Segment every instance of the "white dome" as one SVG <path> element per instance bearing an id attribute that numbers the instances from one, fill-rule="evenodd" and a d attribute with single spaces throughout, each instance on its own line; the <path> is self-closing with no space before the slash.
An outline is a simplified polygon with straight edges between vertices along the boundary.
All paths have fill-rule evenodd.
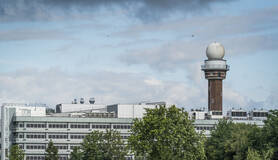
<path id="1" fill-rule="evenodd" d="M 217 42 L 214 42 L 212 43 L 208 46 L 206 50 L 206 54 L 209 60 L 210 59 L 223 59 L 223 58 L 225 54 L 225 50 L 222 44 L 221 44 Z"/>

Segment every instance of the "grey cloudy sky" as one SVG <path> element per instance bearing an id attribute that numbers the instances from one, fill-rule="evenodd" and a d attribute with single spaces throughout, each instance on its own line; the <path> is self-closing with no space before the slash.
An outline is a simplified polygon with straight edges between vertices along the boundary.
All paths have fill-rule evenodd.
<path id="1" fill-rule="evenodd" d="M 251 108 L 256 107 L 273 108 L 277 107 L 278 101 L 277 83 L 278 73 L 274 68 L 278 67 L 275 61 L 278 57 L 277 51 L 278 23 L 278 2 L 274 0 L 265 1 L 255 0 L 183 0 L 140 0 L 136 1 L 124 0 L 106 0 L 102 1 L 90 0 L 0 0 L 0 102 L 35 102 L 46 103 L 52 106 L 58 103 L 71 102 L 73 98 L 86 97 L 84 98 L 95 97 L 98 103 L 124 103 L 144 101 L 166 101 L 187 109 L 205 107 L 207 106 L 207 82 L 199 67 L 206 58 L 205 53 L 206 46 L 213 41 L 218 41 L 226 47 L 226 59 L 231 68 L 224 83 L 224 107 L 229 108 L 234 107 Z"/>

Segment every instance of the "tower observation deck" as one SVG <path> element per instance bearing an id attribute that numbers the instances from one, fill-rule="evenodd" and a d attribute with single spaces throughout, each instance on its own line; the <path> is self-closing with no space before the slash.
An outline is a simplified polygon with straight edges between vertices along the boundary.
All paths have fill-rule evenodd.
<path id="1" fill-rule="evenodd" d="M 226 60 L 223 59 L 225 54 L 225 49 L 220 43 L 214 42 L 208 46 L 206 50 L 206 54 L 208 59 L 204 61 L 204 65 L 201 66 L 201 68 L 205 73 L 205 78 L 208 79 L 208 110 L 211 114 L 213 116 L 222 116 L 222 80 L 226 78 L 226 73 L 229 69 L 229 67 L 226 63 Z"/>

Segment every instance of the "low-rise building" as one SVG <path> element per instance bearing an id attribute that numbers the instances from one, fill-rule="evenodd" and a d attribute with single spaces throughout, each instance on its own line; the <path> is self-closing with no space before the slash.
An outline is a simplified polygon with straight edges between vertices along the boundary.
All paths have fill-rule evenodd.
<path id="1" fill-rule="evenodd" d="M 232 109 L 227 112 L 227 117 L 228 119 L 237 120 L 247 120 L 248 118 L 248 116 L 247 111 L 246 111 L 242 109 Z"/>
<path id="2" fill-rule="evenodd" d="M 80 111 L 76 110 L 71 112 L 63 112 L 47 115 L 45 106 L 41 106 L 20 104 L 3 104 L 2 108 L 1 125 L 1 156 L 3 160 L 7 160 L 6 156 L 12 144 L 17 144 L 25 151 L 25 160 L 45 160 L 45 150 L 50 140 L 53 141 L 54 145 L 59 149 L 59 153 L 60 160 L 67 160 L 74 146 L 79 146 L 85 136 L 95 130 L 105 131 L 107 129 L 114 129 L 119 131 L 123 139 L 127 140 L 130 135 L 130 131 L 134 118 L 142 118 L 146 108 L 154 108 L 160 105 L 170 106 L 163 102 L 158 102 L 156 103 L 121 104 L 108 105 L 103 108 L 94 109 L 81 106 L 82 110 Z M 202 133 L 206 136 L 210 136 L 210 132 L 216 127 L 218 120 L 206 118 L 206 111 L 192 111 L 192 113 L 195 117 L 193 123 L 197 132 Z M 263 120 L 234 119 L 234 123 L 241 123 L 254 124 L 260 127 L 264 126 Z M 70 107 L 85 105 L 88 104 L 72 104 Z M 60 111 L 68 111 L 68 109 L 64 108 Z M 252 112 L 253 116 L 257 116 L 256 112 Z M 68 106 L 63 104 L 60 106 Z"/>

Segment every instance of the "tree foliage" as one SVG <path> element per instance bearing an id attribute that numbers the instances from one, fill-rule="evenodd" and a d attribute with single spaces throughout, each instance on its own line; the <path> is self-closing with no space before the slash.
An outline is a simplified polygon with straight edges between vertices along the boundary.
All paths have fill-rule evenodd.
<path id="1" fill-rule="evenodd" d="M 182 110 L 173 106 L 166 108 L 165 106 L 161 106 L 154 109 L 146 109 L 146 113 L 142 119 L 135 119 L 133 126 L 131 130 L 131 135 L 129 139 L 129 144 L 136 157 L 143 157 L 152 160 L 181 160 L 179 159 L 188 160 L 202 160 L 206 159 L 205 155 L 204 146 L 204 141 L 203 137 L 196 132 L 192 123 L 189 119 L 188 114 Z"/>
<path id="2" fill-rule="evenodd" d="M 261 129 L 254 125 L 247 124 L 241 123 L 234 123 L 231 121 L 224 120 L 220 120 L 215 130 L 211 132 L 211 137 L 207 139 L 206 146 L 206 152 L 208 159 L 215 160 L 243 160 L 247 159 L 248 149 L 253 149 L 249 150 L 250 156 L 257 153 L 254 149 L 260 150 L 262 146 L 261 142 L 263 141 L 261 137 L 262 133 Z"/>
<path id="3" fill-rule="evenodd" d="M 58 151 L 57 146 L 56 148 L 51 140 L 48 144 L 48 147 L 46 149 L 46 155 L 45 160 L 59 160 L 58 153 Z"/>
<path id="4" fill-rule="evenodd" d="M 231 122 L 224 120 L 220 120 L 217 126 L 216 130 L 215 130 L 211 132 L 211 137 L 207 140 L 206 145 L 206 150 L 207 158 L 210 160 L 223 160 L 225 156 L 226 157 L 228 156 L 226 152 L 225 154 L 225 142 L 229 139 L 231 138 L 232 126 L 232 122 Z"/>
<path id="5" fill-rule="evenodd" d="M 247 158 L 247 160 L 262 160 L 261 156 L 257 151 L 252 149 L 248 149 Z"/>
<path id="6" fill-rule="evenodd" d="M 260 128 L 255 125 L 246 124 L 242 123 L 233 123 L 232 121 L 224 120 L 220 120 L 215 130 L 211 132 L 211 137 L 208 138 L 206 142 L 206 154 L 208 159 L 213 160 L 243 160 L 247 159 L 249 160 L 253 159 L 264 160 L 268 160 L 275 159 L 275 156 L 273 155 L 275 144 L 267 138 L 269 135 L 273 135 L 273 132 L 269 131 L 268 127 L 274 127 L 273 120 L 268 119 L 264 128 Z M 273 140 L 274 137 L 269 137 Z M 271 126 L 268 125 L 270 122 Z"/>
<path id="7" fill-rule="evenodd" d="M 22 149 L 17 145 L 13 145 L 10 150 L 9 159 L 10 160 L 24 160 L 24 153 Z"/>
<path id="8" fill-rule="evenodd" d="M 82 158 L 83 153 L 81 152 L 80 147 L 77 147 L 77 146 L 73 148 L 73 150 L 70 155 L 70 160 L 81 160 Z"/>
<path id="9" fill-rule="evenodd" d="M 273 149 L 269 149 L 264 151 L 261 153 L 253 149 L 250 149 L 249 147 L 247 155 L 247 160 L 272 160 L 273 156 Z"/>
<path id="10" fill-rule="evenodd" d="M 119 160 L 123 160 L 127 154 L 127 151 L 126 146 L 121 138 L 120 134 L 118 131 L 112 130 L 106 130 L 106 133 L 99 131 L 94 131 L 85 137 L 82 144 L 81 145 L 81 149 L 83 153 L 83 155 L 82 160 L 115 160 L 113 159 Z"/>
<path id="11" fill-rule="evenodd" d="M 272 159 L 274 160 L 278 160 L 278 110 L 272 110 L 269 112 L 268 119 L 264 122 L 265 124 L 263 130 L 264 135 L 265 139 L 264 141 L 266 142 L 268 146 L 272 149 L 273 157 Z"/>

